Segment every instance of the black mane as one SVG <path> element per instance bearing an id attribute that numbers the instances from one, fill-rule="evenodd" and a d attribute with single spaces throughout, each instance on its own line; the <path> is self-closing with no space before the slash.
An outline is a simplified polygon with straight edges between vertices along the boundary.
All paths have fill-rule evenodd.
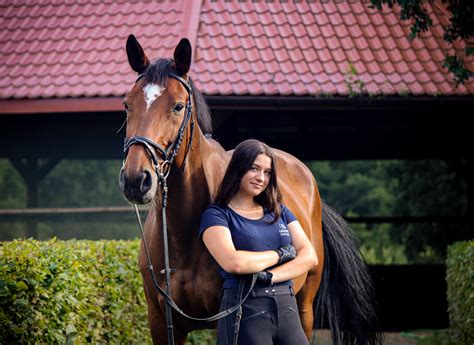
<path id="1" fill-rule="evenodd" d="M 173 61 L 170 59 L 157 59 L 154 63 L 150 64 L 144 74 L 144 78 L 147 83 L 154 83 L 159 85 L 165 87 L 169 78 L 169 74 L 176 73 L 173 67 Z M 199 126 L 204 135 L 212 134 L 212 121 L 210 111 L 201 93 L 196 88 L 190 77 L 189 82 L 193 91 L 194 99 L 194 105 L 197 115 Z"/>

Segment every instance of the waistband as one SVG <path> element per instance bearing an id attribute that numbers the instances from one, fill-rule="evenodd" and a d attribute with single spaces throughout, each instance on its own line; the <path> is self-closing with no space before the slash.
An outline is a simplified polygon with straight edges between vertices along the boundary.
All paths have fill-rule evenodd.
<path id="1" fill-rule="evenodd" d="M 280 295 L 294 295 L 294 291 L 292 287 L 286 285 L 282 286 L 255 288 L 253 289 L 249 296 L 252 297 L 264 297 Z M 232 297 L 236 297 L 239 289 L 224 289 L 223 296 L 228 298 Z M 248 290 L 244 289 L 244 296 Z"/>

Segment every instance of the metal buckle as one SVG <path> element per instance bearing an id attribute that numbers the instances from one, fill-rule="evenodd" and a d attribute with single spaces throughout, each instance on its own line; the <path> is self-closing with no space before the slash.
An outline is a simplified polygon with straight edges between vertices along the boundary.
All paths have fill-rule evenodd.
<path id="1" fill-rule="evenodd" d="M 171 168 L 171 164 L 167 159 L 160 164 L 155 166 L 155 168 L 160 179 L 163 180 L 167 178 L 170 172 Z"/>

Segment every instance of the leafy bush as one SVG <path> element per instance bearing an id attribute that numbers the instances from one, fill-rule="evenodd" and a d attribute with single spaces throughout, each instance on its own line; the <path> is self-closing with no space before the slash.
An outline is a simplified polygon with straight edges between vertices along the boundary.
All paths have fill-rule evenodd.
<path id="1" fill-rule="evenodd" d="M 142 283 L 137 264 L 139 241 L 60 241 L 53 239 L 46 242 L 30 240 L 3 242 L 0 251 L 0 343 L 69 343 L 73 342 L 86 343 L 150 343 L 145 300 Z"/>
<path id="2" fill-rule="evenodd" d="M 458 242 L 448 247 L 447 268 L 447 283 L 448 309 L 450 321 L 450 337 L 454 344 L 474 344 L 474 240 L 469 241 Z"/>

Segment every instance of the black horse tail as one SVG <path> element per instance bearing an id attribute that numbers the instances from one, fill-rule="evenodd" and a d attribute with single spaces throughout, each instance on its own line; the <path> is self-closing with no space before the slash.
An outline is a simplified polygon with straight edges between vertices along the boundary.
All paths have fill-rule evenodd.
<path id="1" fill-rule="evenodd" d="M 324 251 L 324 266 L 322 279 L 315 305 L 316 311 L 317 328 L 321 327 L 326 320 L 331 331 L 334 345 L 347 345 L 351 344 L 364 345 L 382 344 L 383 336 L 378 330 L 375 308 L 375 290 L 367 267 L 358 250 L 359 243 L 353 232 L 347 223 L 334 209 L 323 203 L 322 208 L 322 219 Z"/>

